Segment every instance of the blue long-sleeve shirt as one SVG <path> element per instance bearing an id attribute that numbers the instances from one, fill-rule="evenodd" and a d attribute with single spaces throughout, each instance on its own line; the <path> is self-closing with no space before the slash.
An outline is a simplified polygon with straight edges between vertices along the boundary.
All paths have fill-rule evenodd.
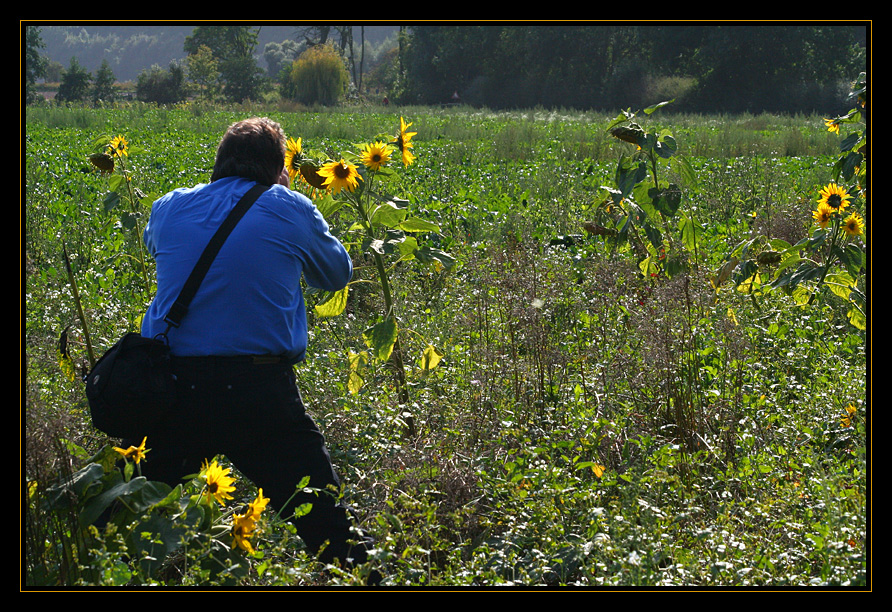
<path id="1" fill-rule="evenodd" d="M 171 329 L 168 336 L 172 354 L 179 356 L 235 355 L 284 355 L 296 362 L 304 359 L 307 345 L 307 318 L 300 280 L 302 275 L 310 286 L 334 292 L 346 286 L 352 275 L 352 262 L 343 245 L 330 233 L 327 223 L 309 199 L 281 185 L 274 185 L 258 199 L 226 240 L 194 298 L 180 327 Z M 238 177 L 231 177 L 193 187 L 174 190 L 155 202 L 144 235 L 145 244 L 156 262 L 157 293 L 143 319 L 141 334 L 151 338 L 167 328 L 164 318 L 204 248 L 232 208 L 254 183 Z"/>

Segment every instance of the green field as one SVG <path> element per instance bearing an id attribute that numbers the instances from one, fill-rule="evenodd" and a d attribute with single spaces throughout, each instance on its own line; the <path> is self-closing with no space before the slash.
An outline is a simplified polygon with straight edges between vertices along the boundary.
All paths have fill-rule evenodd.
<path id="1" fill-rule="evenodd" d="M 268 515 L 253 538 L 253 555 L 232 545 L 228 512 L 188 506 L 201 482 L 185 481 L 182 491 L 136 490 L 139 473 L 106 445 L 117 445 L 92 427 L 79 373 L 123 333 L 137 327 L 154 290 L 152 261 L 144 257 L 138 236 L 154 198 L 176 187 L 208 181 L 216 144 L 229 122 L 254 114 L 271 115 L 308 151 L 335 160 L 399 129 L 401 116 L 412 123 L 415 163 L 395 165 L 387 186 L 407 217 L 427 222 L 398 233 L 380 231 L 379 251 L 369 251 L 348 209 L 320 199 L 333 230 L 352 250 L 356 272 L 345 301 L 309 290 L 310 348 L 297 373 L 307 407 L 325 435 L 344 485 L 342 493 L 375 537 L 386 586 L 415 587 L 869 587 L 866 252 L 870 207 L 854 173 L 839 179 L 835 168 L 848 133 L 864 128 L 854 121 L 831 133 L 821 117 L 673 115 L 671 105 L 633 119 L 664 147 L 640 168 L 636 146 L 608 132 L 615 117 L 588 113 L 484 113 L 468 108 L 378 108 L 309 112 L 131 106 L 112 109 L 26 109 L 22 269 L 24 356 L 22 468 L 25 586 L 50 588 L 83 585 L 310 587 L 362 585 L 364 567 L 350 573 L 318 564 L 284 522 Z M 859 211 L 867 227 L 858 235 L 819 229 L 813 215 L 822 188 L 838 180 L 853 196 L 846 212 Z M 80 523 L 115 483 L 133 510 L 116 528 L 101 533 Z M 119 135 L 130 147 L 113 174 L 100 174 L 89 158 Z M 398 342 L 365 341 L 364 332 L 385 325 L 383 299 L 392 301 Z M 255 499 L 253 484 L 237 476 L 236 504 Z M 84 483 L 75 502 L 60 484 L 73 473 Z M 656 167 L 661 191 L 648 190 Z M 58 351 L 64 329 L 69 360 Z M 382 270 L 392 291 L 382 296 Z"/>

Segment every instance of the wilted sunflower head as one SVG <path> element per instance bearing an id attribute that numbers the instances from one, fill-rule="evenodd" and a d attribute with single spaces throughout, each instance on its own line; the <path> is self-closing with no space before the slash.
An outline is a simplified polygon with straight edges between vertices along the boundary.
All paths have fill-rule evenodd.
<path id="1" fill-rule="evenodd" d="M 321 190 L 325 189 L 325 177 L 319 174 L 319 165 L 309 160 L 304 160 L 299 166 L 298 170 L 302 178 L 313 188 Z"/>
<path id="2" fill-rule="evenodd" d="M 625 142 L 637 145 L 640 137 L 645 133 L 641 128 L 634 124 L 630 126 L 618 126 L 609 130 L 613 136 Z"/>
<path id="3" fill-rule="evenodd" d="M 95 153 L 90 155 L 89 154 L 89 159 L 93 166 L 97 168 L 102 173 L 110 173 L 114 171 L 115 164 L 114 159 L 109 153 Z"/>

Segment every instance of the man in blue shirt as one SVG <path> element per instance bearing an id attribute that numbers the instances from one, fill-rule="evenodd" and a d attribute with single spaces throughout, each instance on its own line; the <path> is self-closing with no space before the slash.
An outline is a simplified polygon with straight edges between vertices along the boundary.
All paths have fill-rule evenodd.
<path id="1" fill-rule="evenodd" d="M 177 377 L 177 405 L 154 432 L 147 432 L 152 453 L 142 473 L 145 477 L 174 485 L 218 454 L 224 455 L 271 500 L 270 504 L 288 518 L 299 504 L 312 503 L 310 514 L 292 520 L 304 542 L 326 562 L 364 563 L 369 542 L 352 530 L 352 512 L 335 500 L 340 486 L 321 433 L 305 411 L 292 365 L 304 359 L 307 346 L 307 321 L 300 277 L 313 287 L 334 291 L 345 287 L 352 275 L 351 258 L 310 200 L 289 188 L 288 172 L 284 170 L 285 136 L 279 124 L 264 118 L 254 118 L 232 124 L 220 142 L 210 183 L 172 191 L 155 202 L 143 238 L 157 265 L 157 293 L 144 318 L 141 335 L 152 337 L 168 328 L 164 318 L 206 244 L 242 195 L 256 183 L 270 185 L 234 229 L 222 247 L 190 305 L 181 325 L 168 331 L 174 373 Z M 329 494 L 294 494 L 297 483 L 309 475 L 311 488 L 329 490 Z"/>

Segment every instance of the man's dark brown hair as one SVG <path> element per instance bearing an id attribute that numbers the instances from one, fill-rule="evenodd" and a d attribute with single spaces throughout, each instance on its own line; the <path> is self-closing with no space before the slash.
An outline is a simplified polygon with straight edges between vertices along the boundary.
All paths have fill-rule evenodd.
<path id="1" fill-rule="evenodd" d="M 286 138 L 283 130 L 278 123 L 267 118 L 256 117 L 234 123 L 230 126 L 218 145 L 215 163 L 211 178 L 211 182 L 226 177 L 237 176 L 253 180 L 264 185 L 271 185 L 275 184 L 284 167 L 285 145 Z"/>

